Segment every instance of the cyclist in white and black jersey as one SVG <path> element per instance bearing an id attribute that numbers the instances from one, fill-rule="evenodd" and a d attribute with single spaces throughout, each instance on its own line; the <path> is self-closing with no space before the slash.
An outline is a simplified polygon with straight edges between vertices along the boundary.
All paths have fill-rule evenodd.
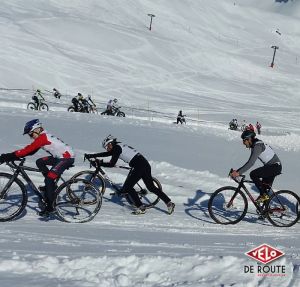
<path id="1" fill-rule="evenodd" d="M 274 180 L 277 175 L 281 174 L 282 168 L 281 162 L 279 158 L 270 146 L 266 144 L 262 141 L 256 138 L 255 132 L 250 130 L 245 130 L 241 136 L 243 143 L 246 147 L 251 149 L 251 154 L 248 160 L 243 166 L 238 169 L 233 171 L 231 174 L 232 177 L 237 177 L 243 174 L 253 166 L 258 158 L 263 164 L 263 166 L 253 170 L 250 173 L 250 177 L 260 191 L 260 195 L 257 201 L 262 202 L 270 199 L 266 193 L 267 186 L 272 186 Z"/>
<path id="2" fill-rule="evenodd" d="M 151 173 L 151 167 L 147 159 L 141 154 L 136 150 L 128 145 L 117 142 L 117 139 L 111 136 L 107 136 L 104 140 L 102 144 L 107 151 L 107 152 L 98 153 L 94 154 L 84 154 L 87 159 L 98 157 L 111 157 L 110 162 L 103 162 L 103 160 L 100 161 L 100 164 L 105 167 L 114 167 L 119 159 L 120 159 L 129 164 L 130 167 L 132 168 L 127 177 L 125 181 L 122 189 L 122 193 L 128 193 L 132 198 L 137 209 L 132 214 L 141 214 L 145 213 L 145 209 L 139 197 L 133 187 L 141 179 L 142 179 L 149 191 L 157 195 L 167 206 L 169 215 L 174 212 L 175 204 L 171 200 L 162 190 L 158 188 L 154 185 Z"/>

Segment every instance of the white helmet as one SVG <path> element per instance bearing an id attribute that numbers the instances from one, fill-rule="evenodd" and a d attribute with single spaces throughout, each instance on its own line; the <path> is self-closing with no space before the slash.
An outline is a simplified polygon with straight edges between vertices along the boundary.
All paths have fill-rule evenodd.
<path id="1" fill-rule="evenodd" d="M 102 144 L 103 148 L 107 149 L 106 148 L 109 143 L 116 143 L 117 139 L 111 135 L 108 135 L 102 142 Z"/>

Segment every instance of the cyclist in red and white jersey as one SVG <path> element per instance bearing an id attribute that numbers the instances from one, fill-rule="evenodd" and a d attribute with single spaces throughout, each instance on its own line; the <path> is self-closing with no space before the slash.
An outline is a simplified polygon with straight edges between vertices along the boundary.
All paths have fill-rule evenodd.
<path id="1" fill-rule="evenodd" d="M 21 149 L 15 151 L 11 153 L 1 154 L 0 159 L 0 163 L 12 161 L 36 153 L 39 149 L 43 149 L 51 155 L 49 156 L 40 158 L 36 161 L 36 165 L 45 177 L 45 186 L 40 187 L 40 190 L 45 192 L 45 199 L 46 205 L 44 210 L 39 213 L 42 216 L 48 216 L 49 213 L 53 212 L 53 205 L 55 198 L 56 182 L 65 170 L 72 166 L 74 162 L 74 153 L 72 148 L 61 140 L 47 132 L 42 126 L 41 122 L 37 119 L 33 119 L 25 124 L 23 135 L 28 134 L 33 139 L 32 143 Z M 46 166 L 52 166 L 50 169 Z"/>

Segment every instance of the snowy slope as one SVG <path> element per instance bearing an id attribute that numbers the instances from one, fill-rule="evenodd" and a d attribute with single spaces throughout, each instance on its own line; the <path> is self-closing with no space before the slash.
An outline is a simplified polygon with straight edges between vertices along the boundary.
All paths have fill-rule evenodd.
<path id="1" fill-rule="evenodd" d="M 84 152 L 102 151 L 100 144 L 103 137 L 110 133 L 141 151 L 151 162 L 154 175 L 159 178 L 165 191 L 176 204 L 176 212 L 171 216 L 167 216 L 163 202 L 143 216 L 133 217 L 126 203 L 106 193 L 102 208 L 94 220 L 84 224 L 67 224 L 57 220 L 41 221 L 36 214 L 37 204 L 35 196 L 30 198 L 26 212 L 16 221 L 1 224 L 1 237 L 0 286 L 8 286 L 300 286 L 298 271 L 300 250 L 299 239 L 299 224 L 289 229 L 274 228 L 267 222 L 258 221 L 252 207 L 244 221 L 235 226 L 218 226 L 208 217 L 207 202 L 211 192 L 223 185 L 234 184 L 226 177 L 231 167 L 239 167 L 248 157 L 249 153 L 240 142 L 239 133 L 227 131 L 227 122 L 234 117 L 254 123 L 258 120 L 264 125 L 261 138 L 273 146 L 283 162 L 284 172 L 275 182 L 275 187 L 298 191 L 299 183 L 298 173 L 300 148 L 299 111 L 300 65 L 297 52 L 300 44 L 298 9 L 300 4 L 296 1 L 285 4 L 272 1 L 182 0 L 138 1 L 54 0 L 46 1 L 1 1 L 0 24 L 2 40 L 1 50 L 0 87 L 5 89 L 0 91 L 0 152 L 10 152 L 29 143 L 29 138 L 21 136 L 24 122 L 37 116 L 50 131 L 74 147 L 77 153 L 76 166 L 66 176 L 89 167 L 81 160 Z M 286 277 L 260 277 L 243 273 L 243 266 L 255 263 L 243 254 L 262 243 L 269 243 L 287 254 L 275 263 L 287 266 Z M 123 119 L 102 117 L 98 115 L 71 114 L 66 112 L 69 101 L 78 91 L 92 95 L 101 108 L 109 97 L 118 97 L 128 116 Z M 47 92 L 50 111 L 46 113 L 26 111 L 26 105 L 32 94 L 31 89 L 38 88 L 50 91 L 55 86 L 65 95 L 59 103 Z M 177 126 L 172 123 L 180 108 L 188 115 L 186 126 Z M 122 184 L 127 174 L 117 168 L 108 171 L 116 182 Z M 274 68 L 268 67 L 272 58 L 272 45 L 280 46 Z M 27 160 L 27 164 L 34 166 L 36 158 L 45 155 L 42 151 Z M 149 18 L 146 13 L 154 13 L 153 30 L 148 31 Z M 42 184 L 43 178 L 32 175 L 37 184 Z M 23 91 L 6 90 L 17 88 L 28 89 Z M 133 108 L 144 109 L 139 114 Z M 8 169 L 3 164 L 0 171 Z"/>

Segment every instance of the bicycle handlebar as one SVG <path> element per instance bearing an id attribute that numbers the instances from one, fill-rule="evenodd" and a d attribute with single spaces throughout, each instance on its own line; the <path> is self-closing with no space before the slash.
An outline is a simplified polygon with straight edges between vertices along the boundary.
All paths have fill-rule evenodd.
<path id="1" fill-rule="evenodd" d="M 96 170 L 98 173 L 99 171 L 103 174 L 104 171 L 102 170 L 101 165 L 101 161 L 98 159 L 92 158 L 94 159 L 90 158 L 87 158 L 85 154 L 84 156 L 84 161 L 87 160 L 89 161 L 90 165 L 91 168 L 92 166 L 97 169 Z M 115 165 L 116 168 L 119 168 L 129 170 L 131 169 L 131 167 L 123 166 L 119 166 Z"/>
<path id="2" fill-rule="evenodd" d="M 231 168 L 229 172 L 228 176 L 232 178 L 230 179 L 232 179 L 237 183 L 239 183 L 245 181 L 245 175 L 240 175 L 238 178 L 242 178 L 240 179 L 242 180 L 238 180 L 237 178 L 238 177 L 232 177 L 231 174 L 233 172 L 233 168 Z"/>

